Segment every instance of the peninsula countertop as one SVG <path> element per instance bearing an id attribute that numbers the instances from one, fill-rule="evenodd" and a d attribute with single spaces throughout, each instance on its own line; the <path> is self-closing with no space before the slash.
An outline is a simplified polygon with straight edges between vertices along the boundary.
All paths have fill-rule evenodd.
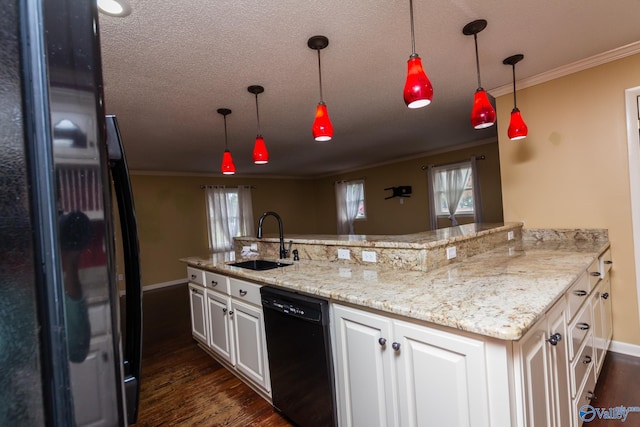
<path id="1" fill-rule="evenodd" d="M 474 333 L 504 340 L 519 340 L 549 308 L 560 298 L 593 261 L 610 246 L 607 240 L 571 239 L 549 240 L 522 239 L 452 264 L 426 272 L 393 270 L 377 264 L 365 265 L 344 263 L 340 261 L 319 261 L 305 260 L 293 262 L 290 266 L 264 271 L 256 271 L 230 266 L 231 256 L 227 255 L 181 258 L 187 265 L 264 284 L 326 298 L 333 302 L 342 302 Z"/>

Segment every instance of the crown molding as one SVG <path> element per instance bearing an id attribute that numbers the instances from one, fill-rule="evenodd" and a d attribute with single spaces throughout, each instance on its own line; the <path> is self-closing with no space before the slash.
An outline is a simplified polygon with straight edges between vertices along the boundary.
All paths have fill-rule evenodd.
<path id="1" fill-rule="evenodd" d="M 633 43 L 574 62 L 522 80 L 517 80 L 517 84 L 518 90 L 533 86 L 591 68 L 610 62 L 640 53 L 640 40 Z M 495 98 L 513 92 L 513 82 L 487 91 Z"/>

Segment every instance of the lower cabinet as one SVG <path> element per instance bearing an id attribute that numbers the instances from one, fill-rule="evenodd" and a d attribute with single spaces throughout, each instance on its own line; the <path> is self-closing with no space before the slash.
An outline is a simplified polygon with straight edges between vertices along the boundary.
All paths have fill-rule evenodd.
<path id="1" fill-rule="evenodd" d="M 208 333 L 206 324 L 207 318 L 205 296 L 205 288 L 194 283 L 189 283 L 190 306 L 192 333 L 194 338 L 206 344 Z"/>
<path id="2" fill-rule="evenodd" d="M 332 308 L 335 343 L 339 425 L 344 426 L 490 426 L 484 342 L 451 333 L 345 306 L 334 304 Z"/>

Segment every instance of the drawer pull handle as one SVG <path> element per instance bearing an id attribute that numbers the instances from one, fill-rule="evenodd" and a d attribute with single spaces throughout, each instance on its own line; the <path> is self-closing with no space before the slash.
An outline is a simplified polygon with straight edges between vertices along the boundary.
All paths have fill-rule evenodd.
<path id="1" fill-rule="evenodd" d="M 380 346 L 385 346 L 386 344 L 386 339 L 382 337 L 378 339 L 378 342 Z"/>
<path id="2" fill-rule="evenodd" d="M 607 299 L 609 298 L 609 293 L 605 293 L 601 295 L 602 298 L 606 300 Z"/>
<path id="3" fill-rule="evenodd" d="M 218 282 L 214 280 L 211 280 L 211 285 L 214 287 L 218 285 Z"/>
<path id="4" fill-rule="evenodd" d="M 591 274 L 590 272 L 591 276 L 598 277 L 602 274 L 599 272 L 591 272 Z"/>
<path id="5" fill-rule="evenodd" d="M 192 274 L 191 277 L 192 280 L 194 280 L 198 277 L 194 274 Z"/>
<path id="6" fill-rule="evenodd" d="M 399 351 L 400 349 L 400 345 L 401 347 L 400 343 L 396 342 L 393 342 L 392 345 L 392 347 L 394 351 Z"/>
<path id="7" fill-rule="evenodd" d="M 593 399 L 594 399 L 594 392 L 590 390 L 588 390 L 585 397 L 586 400 L 589 401 Z"/>
<path id="8" fill-rule="evenodd" d="M 578 290 L 574 291 L 574 293 L 577 297 L 578 296 L 582 297 L 587 295 L 587 292 L 584 290 Z"/>
<path id="9" fill-rule="evenodd" d="M 609 260 L 605 260 L 604 263 L 607 264 L 613 264 L 613 261 Z"/>
<path id="10" fill-rule="evenodd" d="M 583 360 L 583 364 L 588 364 L 592 362 L 592 359 L 590 355 L 585 355 L 584 359 Z"/>
<path id="11" fill-rule="evenodd" d="M 582 322 L 583 323 L 579 323 L 576 325 L 578 329 L 583 330 L 588 330 L 590 329 L 590 325 Z"/>
<path id="12" fill-rule="evenodd" d="M 239 292 L 240 296 L 245 296 L 247 293 L 247 291 L 240 289 Z"/>
<path id="13" fill-rule="evenodd" d="M 546 341 L 550 344 L 554 346 L 558 344 L 562 339 L 562 338 L 561 334 L 557 333 L 555 333 L 549 337 Z"/>

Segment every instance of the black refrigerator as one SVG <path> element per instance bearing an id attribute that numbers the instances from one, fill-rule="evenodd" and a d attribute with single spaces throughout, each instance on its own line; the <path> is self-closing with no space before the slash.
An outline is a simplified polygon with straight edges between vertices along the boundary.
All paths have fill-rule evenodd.
<path id="1" fill-rule="evenodd" d="M 136 423 L 140 381 L 142 304 L 136 223 L 126 163 L 115 116 L 105 116 L 101 67 L 98 14 L 95 0 L 1 0 L 0 32 L 0 314 L 0 426 L 116 426 Z M 126 283 L 126 309 L 120 309 L 119 283 Z M 125 259 L 122 269 L 116 259 Z"/>

